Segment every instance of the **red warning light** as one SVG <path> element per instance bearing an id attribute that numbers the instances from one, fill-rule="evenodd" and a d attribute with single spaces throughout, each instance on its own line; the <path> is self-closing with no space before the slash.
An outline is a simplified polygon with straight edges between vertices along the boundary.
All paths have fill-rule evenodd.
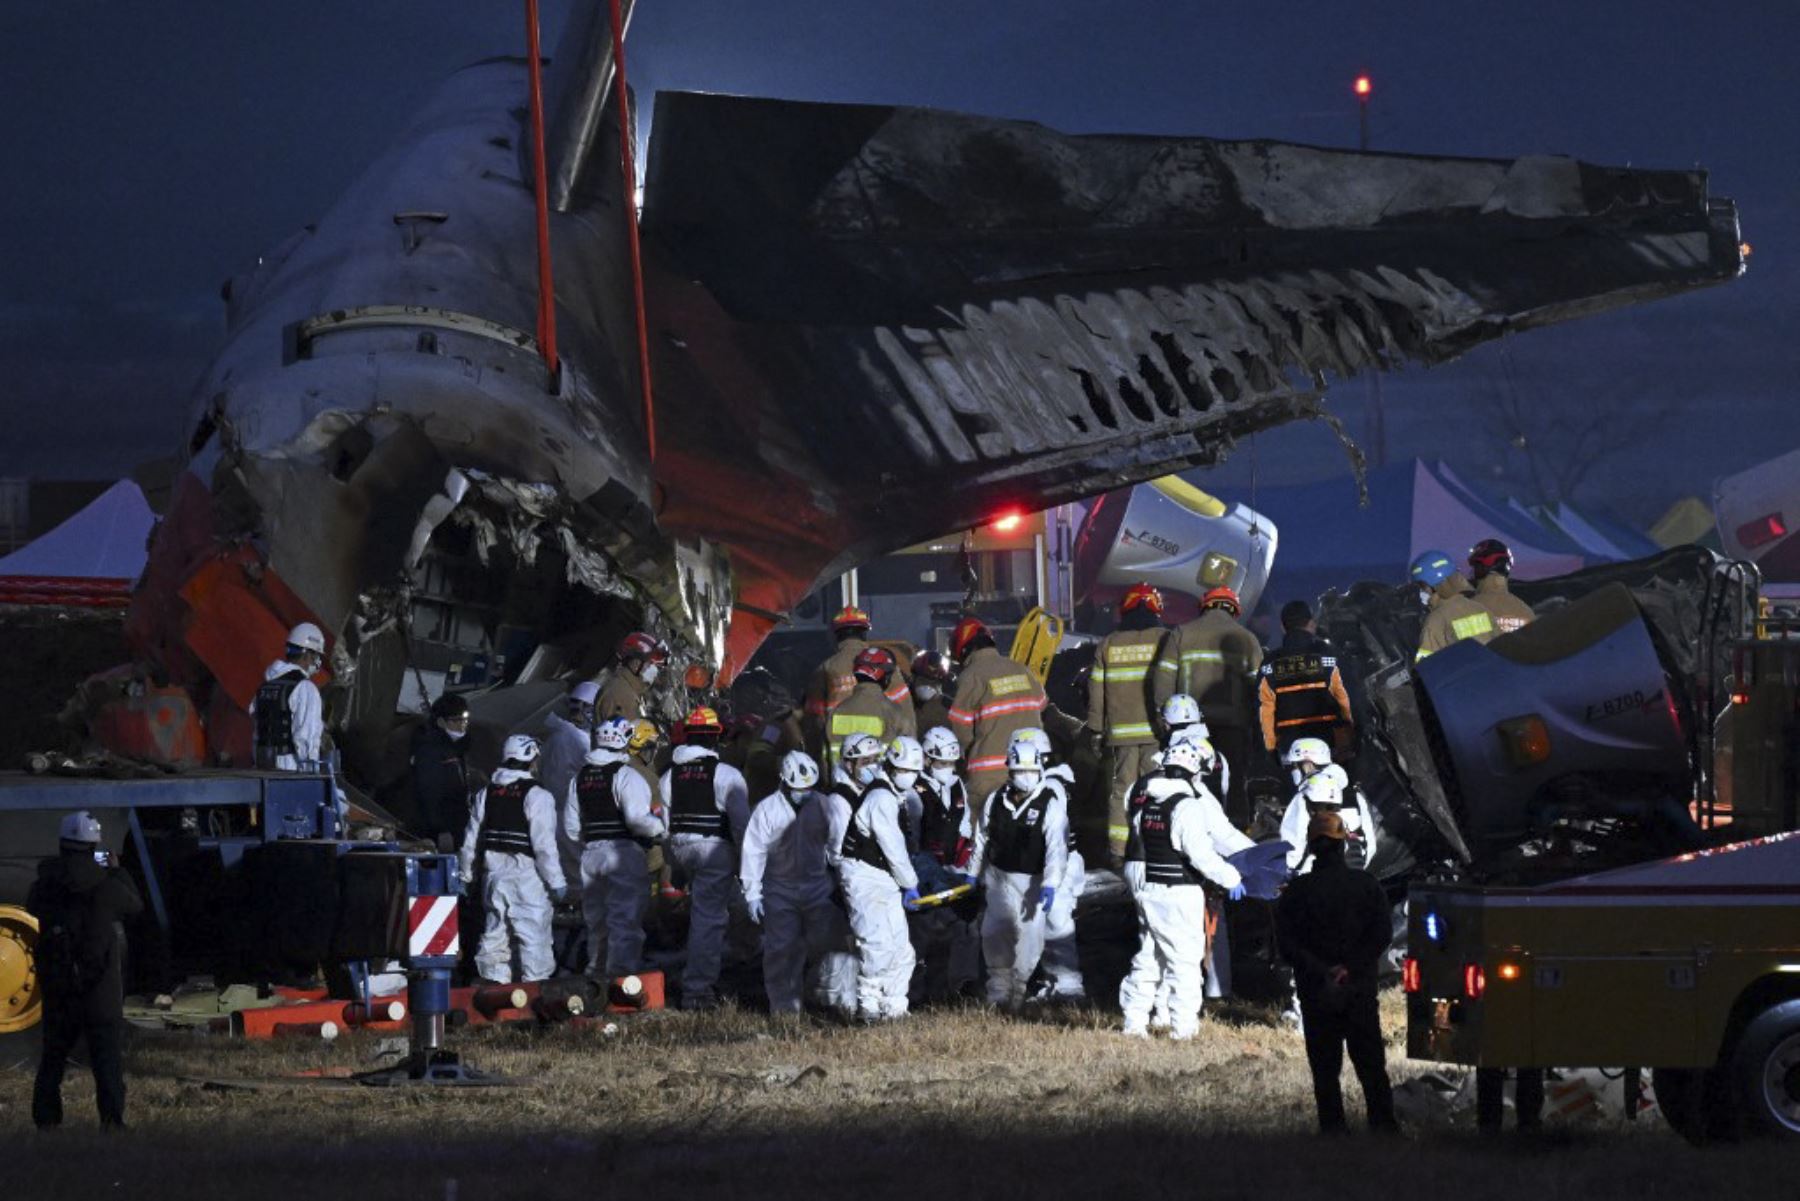
<path id="1" fill-rule="evenodd" d="M 1783 519 L 1783 514 L 1778 512 L 1767 514 L 1739 527 L 1737 531 L 1737 541 L 1746 548 L 1753 549 L 1757 548 L 1786 536 L 1788 532 L 1787 526 Z"/>
<path id="2" fill-rule="evenodd" d="M 992 523 L 992 528 L 1003 533 L 1009 533 L 1019 528 L 1024 519 L 1024 515 L 1016 511 L 1010 511 L 996 518 Z"/>
<path id="3" fill-rule="evenodd" d="M 1372 80 L 1367 74 L 1356 76 L 1353 85 L 1353 90 L 1356 96 L 1365 100 L 1372 95 Z"/>

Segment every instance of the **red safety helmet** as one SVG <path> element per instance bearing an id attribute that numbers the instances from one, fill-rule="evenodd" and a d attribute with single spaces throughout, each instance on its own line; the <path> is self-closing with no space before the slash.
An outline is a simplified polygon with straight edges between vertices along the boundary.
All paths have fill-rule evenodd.
<path id="1" fill-rule="evenodd" d="M 916 656 L 911 666 L 913 677 L 941 683 L 948 683 L 951 674 L 948 662 L 942 653 L 932 650 L 926 650 Z"/>
<path id="2" fill-rule="evenodd" d="M 859 652 L 853 661 L 853 675 L 857 678 L 867 680 L 884 685 L 891 676 L 897 664 L 895 656 L 885 648 L 877 646 L 869 646 Z"/>
<path id="3" fill-rule="evenodd" d="M 872 624 L 869 614 L 865 610 L 853 605 L 846 605 L 833 617 L 831 625 L 834 632 L 841 632 L 856 629 L 869 630 Z"/>
<path id="4" fill-rule="evenodd" d="M 991 636 L 985 624 L 976 617 L 964 617 L 955 627 L 952 634 L 950 646 L 952 657 L 960 663 L 966 656 L 972 643 L 982 636 Z"/>
<path id="5" fill-rule="evenodd" d="M 702 706 L 692 710 L 683 721 L 684 732 L 689 735 L 702 734 L 723 734 L 723 725 L 717 712 L 712 707 Z"/>
<path id="6" fill-rule="evenodd" d="M 1241 603 L 1239 595 L 1232 588 L 1220 586 L 1207 590 L 1202 599 L 1202 609 L 1219 608 L 1227 609 L 1233 616 L 1241 615 Z"/>
<path id="7" fill-rule="evenodd" d="M 1468 560 L 1474 579 L 1478 580 L 1493 571 L 1509 576 L 1514 564 L 1514 555 L 1505 543 L 1497 539 L 1489 538 L 1478 543 L 1471 549 Z"/>
<path id="8" fill-rule="evenodd" d="M 1131 587 L 1124 595 L 1120 606 L 1121 612 L 1127 612 L 1142 606 L 1146 607 L 1155 614 L 1160 615 L 1164 612 L 1164 600 L 1161 591 L 1146 582 L 1140 582 Z"/>
<path id="9" fill-rule="evenodd" d="M 637 631 L 626 636 L 620 643 L 617 649 L 617 655 L 622 660 L 645 659 L 658 664 L 665 662 L 668 657 L 667 645 L 643 631 Z"/>

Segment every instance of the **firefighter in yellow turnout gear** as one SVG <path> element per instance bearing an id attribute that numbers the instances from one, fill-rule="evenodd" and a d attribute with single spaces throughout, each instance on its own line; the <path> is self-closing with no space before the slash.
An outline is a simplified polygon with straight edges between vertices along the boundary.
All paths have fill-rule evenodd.
<path id="1" fill-rule="evenodd" d="M 828 716 L 850 696 L 855 687 L 854 665 L 859 655 L 869 648 L 870 618 L 867 612 L 854 606 L 847 606 L 833 617 L 832 627 L 837 643 L 836 651 L 815 670 L 804 695 L 801 722 L 807 749 L 821 763 L 827 759 Z M 896 672 L 883 691 L 888 700 L 911 707 L 911 695 L 906 679 Z M 842 739 L 830 738 L 835 744 Z"/>
<path id="2" fill-rule="evenodd" d="M 1198 704 L 1211 741 L 1228 766 L 1227 776 L 1232 782 L 1231 793 L 1217 798 L 1234 820 L 1246 812 L 1243 789 L 1250 773 L 1251 736 L 1256 717 L 1263 649 L 1257 638 L 1240 623 L 1241 601 L 1234 589 L 1219 587 L 1204 593 L 1200 617 L 1170 630 L 1159 653 L 1151 688 L 1153 705 L 1159 713 L 1175 695 L 1190 695 Z"/>
<path id="3" fill-rule="evenodd" d="M 1155 767 L 1151 757 L 1160 749 L 1152 722 L 1152 673 L 1168 632 L 1161 622 L 1164 601 L 1159 591 L 1144 582 L 1129 588 L 1121 602 L 1118 628 L 1099 643 L 1089 679 L 1087 725 L 1103 735 L 1112 764 L 1108 811 L 1108 845 L 1113 863 L 1122 862 L 1130 832 L 1125 800 L 1138 778 Z"/>
<path id="4" fill-rule="evenodd" d="M 1491 613 L 1471 595 L 1471 587 L 1466 577 L 1456 570 L 1448 555 L 1440 551 L 1428 551 L 1416 558 L 1409 571 L 1414 581 L 1429 591 L 1429 610 L 1421 632 L 1420 644 L 1415 661 L 1421 660 L 1458 642 L 1473 639 L 1480 643 L 1487 643 L 1499 632 Z"/>
<path id="5" fill-rule="evenodd" d="M 1471 549 L 1469 560 L 1471 576 L 1475 583 L 1474 600 L 1488 611 L 1499 635 L 1514 632 L 1535 620 L 1535 613 L 1530 605 L 1510 592 L 1509 581 L 1514 559 L 1509 547 L 1498 539 L 1484 539 Z"/>
<path id="6" fill-rule="evenodd" d="M 897 736 L 915 736 L 915 712 L 910 702 L 895 702 L 886 693 L 896 668 L 893 655 L 884 648 L 870 646 L 859 653 L 853 664 L 854 688 L 826 717 L 828 763 L 834 765 L 839 761 L 844 740 L 854 734 L 867 734 L 877 739 L 885 749 Z"/>

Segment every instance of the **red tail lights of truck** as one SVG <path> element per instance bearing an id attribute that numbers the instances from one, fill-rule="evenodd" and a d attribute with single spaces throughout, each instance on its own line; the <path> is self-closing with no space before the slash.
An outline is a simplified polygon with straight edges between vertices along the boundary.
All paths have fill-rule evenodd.
<path id="1" fill-rule="evenodd" d="M 1408 994 L 1415 994 L 1421 991 L 1421 970 L 1419 961 L 1414 957 L 1408 956 L 1403 960 L 1401 976 L 1403 991 Z"/>
<path id="2" fill-rule="evenodd" d="M 1470 1000 L 1480 1000 L 1485 993 L 1486 983 L 1486 972 L 1480 963 L 1467 963 L 1463 970 L 1463 989 L 1465 997 Z"/>

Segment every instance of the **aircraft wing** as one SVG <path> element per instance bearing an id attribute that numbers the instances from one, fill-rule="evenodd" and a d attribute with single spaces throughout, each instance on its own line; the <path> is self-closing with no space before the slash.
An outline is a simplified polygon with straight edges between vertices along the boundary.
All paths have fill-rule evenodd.
<path id="1" fill-rule="evenodd" d="M 830 105 L 667 92 L 658 96 L 643 221 L 658 411 L 658 520 L 667 531 L 713 539 L 731 548 L 738 599 L 726 669 L 739 668 L 776 619 L 820 580 L 897 547 L 977 523 L 1009 505 L 1034 509 L 1219 459 L 1242 434 L 1319 413 L 1327 380 L 1410 362 L 1439 363 L 1500 335 L 1733 279 L 1743 270 L 1735 205 L 1709 196 L 1704 172 L 1614 169 L 1549 156 L 1497 160 L 1358 153 L 1262 141 L 1062 134 L 1037 124 L 902 107 Z"/>

